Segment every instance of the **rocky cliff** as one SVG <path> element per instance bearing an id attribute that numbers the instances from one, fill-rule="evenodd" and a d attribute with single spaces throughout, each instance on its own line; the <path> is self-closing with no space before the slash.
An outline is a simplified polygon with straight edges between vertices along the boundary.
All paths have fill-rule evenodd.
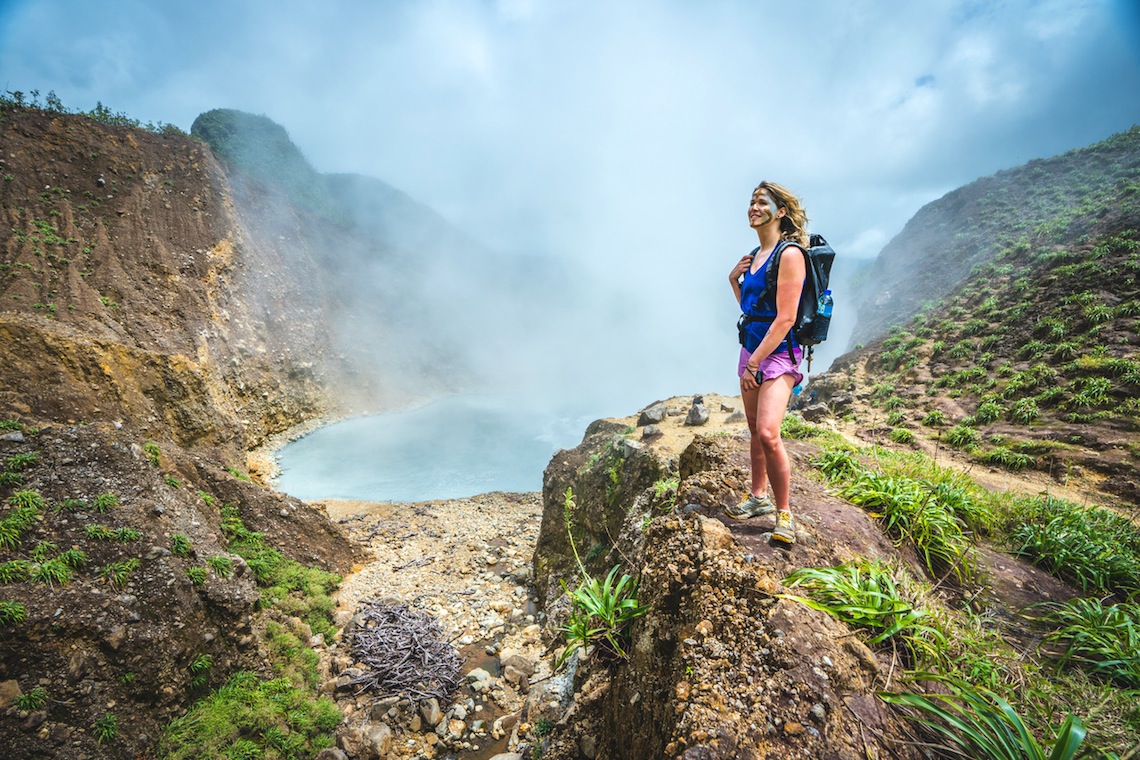
<path id="1" fill-rule="evenodd" d="M 336 409 L 327 391 L 349 373 L 320 314 L 322 296 L 312 263 L 296 258 L 282 268 L 276 240 L 251 235 L 248 220 L 235 208 L 228 179 L 206 145 L 196 140 L 9 104 L 0 111 L 0 422 L 1 499 L 0 594 L 4 613 L 0 659 L 0 744 L 6 757 L 133 757 L 153 754 L 164 725 L 208 686 L 219 685 L 240 669 L 271 676 L 265 626 L 294 624 L 268 601 L 263 583 L 287 557 L 300 563 L 344 572 L 357 555 L 337 529 L 309 506 L 250 482 L 246 456 L 269 436 Z"/>

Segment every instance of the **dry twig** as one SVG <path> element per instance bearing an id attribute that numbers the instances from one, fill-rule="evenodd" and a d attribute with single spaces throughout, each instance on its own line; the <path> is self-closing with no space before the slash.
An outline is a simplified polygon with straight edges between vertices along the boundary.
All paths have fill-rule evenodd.
<path id="1" fill-rule="evenodd" d="M 359 610 L 360 623 L 351 632 L 351 649 L 355 660 L 366 666 L 367 670 L 350 682 L 358 688 L 357 694 L 367 691 L 383 696 L 398 694 L 417 701 L 435 698 L 444 706 L 462 681 L 460 676 L 461 660 L 457 650 L 444 640 L 443 632 L 438 622 L 428 615 L 414 611 L 404 603 L 390 604 L 376 600 L 362 604 Z"/>

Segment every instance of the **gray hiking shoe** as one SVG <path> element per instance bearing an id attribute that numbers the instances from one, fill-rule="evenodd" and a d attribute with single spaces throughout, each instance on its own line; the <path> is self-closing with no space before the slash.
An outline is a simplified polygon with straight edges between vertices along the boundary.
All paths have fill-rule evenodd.
<path id="1" fill-rule="evenodd" d="M 796 542 L 795 521 L 790 511 L 781 510 L 777 514 L 777 520 L 775 528 L 772 535 L 772 540 L 788 545 L 792 545 Z"/>
<path id="2" fill-rule="evenodd" d="M 725 511 L 727 515 L 735 519 L 742 520 L 773 513 L 776 509 L 776 504 L 766 495 L 759 497 L 750 494 L 737 505 L 727 507 Z"/>

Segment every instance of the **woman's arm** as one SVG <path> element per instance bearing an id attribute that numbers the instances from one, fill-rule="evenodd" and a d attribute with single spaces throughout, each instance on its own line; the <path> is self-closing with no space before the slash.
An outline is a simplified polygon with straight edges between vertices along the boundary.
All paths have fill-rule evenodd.
<path id="1" fill-rule="evenodd" d="M 785 247 L 782 252 L 778 272 L 776 300 L 777 313 L 765 336 L 748 361 L 744 378 L 749 378 L 757 370 L 759 363 L 769 356 L 779 345 L 787 335 L 795 321 L 806 272 L 805 255 L 802 249 L 796 243 Z"/>

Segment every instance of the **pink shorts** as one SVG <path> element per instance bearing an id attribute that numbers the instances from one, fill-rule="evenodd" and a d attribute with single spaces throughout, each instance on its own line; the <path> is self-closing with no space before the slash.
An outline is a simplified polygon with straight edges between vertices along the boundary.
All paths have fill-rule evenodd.
<path id="1" fill-rule="evenodd" d="M 784 347 L 771 354 L 760 363 L 758 372 L 760 383 L 777 378 L 785 374 L 792 374 L 795 386 L 801 384 L 804 376 L 797 370 L 803 355 L 802 348 L 796 347 L 793 351 L 795 358 L 794 364 L 790 359 L 786 347 Z M 738 377 L 742 377 L 745 371 L 745 367 L 752 354 L 742 347 L 738 363 Z"/>

